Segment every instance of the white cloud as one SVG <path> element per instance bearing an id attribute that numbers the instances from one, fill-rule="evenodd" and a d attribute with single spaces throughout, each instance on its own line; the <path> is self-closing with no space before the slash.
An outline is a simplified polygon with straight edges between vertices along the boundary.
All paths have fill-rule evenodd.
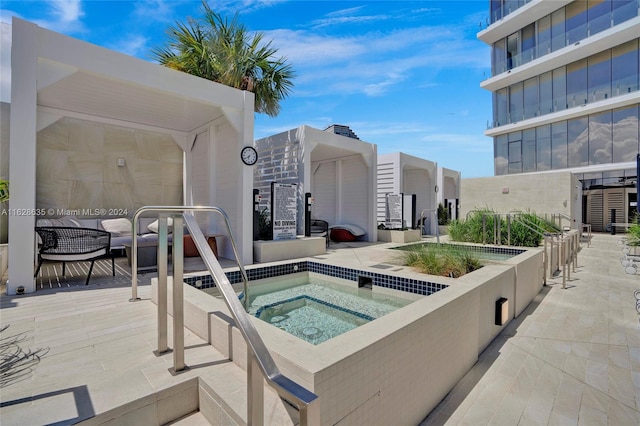
<path id="1" fill-rule="evenodd" d="M 80 19 L 84 16 L 81 0 L 54 0 L 56 1 L 38 2 L 38 5 L 42 5 L 46 9 L 43 14 L 51 17 L 47 19 L 36 19 L 28 18 L 29 21 L 41 27 L 57 32 L 69 34 L 87 31 L 86 30 Z M 13 16 L 23 19 L 27 19 L 12 11 L 5 8 L 0 11 L 0 21 L 10 24 Z M 9 1 L 8 5 L 12 4 Z"/>
<path id="2" fill-rule="evenodd" d="M 56 0 L 47 2 L 42 3 L 48 5 L 51 11 L 51 18 L 43 20 L 33 20 L 31 21 L 41 27 L 57 32 L 68 34 L 78 33 L 86 30 L 80 19 L 85 15 L 82 9 L 82 4 L 80 0 Z"/>
<path id="3" fill-rule="evenodd" d="M 111 49 L 125 54 L 131 56 L 138 56 L 142 54 L 146 54 L 149 50 L 147 44 L 149 40 L 145 37 L 140 35 L 130 35 L 126 40 L 107 46 Z"/>
<path id="4" fill-rule="evenodd" d="M 174 11 L 179 2 L 174 1 L 156 0 L 147 0 L 143 1 L 135 2 L 133 14 L 146 20 L 151 21 L 173 23 L 176 19 Z"/>
<path id="5" fill-rule="evenodd" d="M 311 96 L 316 87 L 322 94 L 335 93 L 361 93 L 371 96 L 378 96 L 387 92 L 417 73 L 421 76 L 420 84 L 427 86 L 434 83 L 426 79 L 447 68 L 479 69 L 486 67 L 487 47 L 475 39 L 465 39 L 463 27 L 423 27 L 399 30 L 386 33 L 372 32 L 351 36 L 336 36 L 316 34 L 303 30 L 284 30 L 264 31 L 266 40 L 272 40 L 279 54 L 287 58 L 297 72 L 296 91 Z"/>
<path id="6" fill-rule="evenodd" d="M 421 137 L 421 142 L 423 142 L 425 146 L 438 150 L 452 151 L 458 153 L 462 152 L 469 153 L 493 153 L 493 146 L 490 138 L 483 135 L 471 134 L 444 134 L 432 134 Z"/>
<path id="7" fill-rule="evenodd" d="M 238 13 L 240 14 L 245 13 L 251 13 L 261 9 L 270 7 L 283 0 L 272 0 L 274 1 L 266 0 L 207 0 L 208 3 L 211 9 L 224 15 Z"/>
<path id="8" fill-rule="evenodd" d="M 61 23 L 74 23 L 80 19 L 84 14 L 81 7 L 80 0 L 54 0 L 49 2 L 53 10 L 53 14 L 58 17 Z"/>
<path id="9" fill-rule="evenodd" d="M 329 26 L 340 25 L 349 25 L 363 23 L 369 23 L 391 19 L 389 15 L 363 15 L 361 16 L 336 16 L 319 19 L 312 21 L 311 26 L 316 29 Z"/>

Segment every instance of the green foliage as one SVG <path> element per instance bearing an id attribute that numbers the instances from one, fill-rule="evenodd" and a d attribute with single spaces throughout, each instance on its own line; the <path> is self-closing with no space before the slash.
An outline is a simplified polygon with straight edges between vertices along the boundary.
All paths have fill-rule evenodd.
<path id="1" fill-rule="evenodd" d="M 273 236 L 271 224 L 271 216 L 270 212 L 266 207 L 260 211 L 258 223 L 258 236 L 260 240 L 272 240 Z"/>
<path id="2" fill-rule="evenodd" d="M 251 32 L 239 22 L 237 13 L 230 21 L 213 11 L 207 3 L 203 0 L 203 17 L 199 19 L 190 18 L 185 22 L 178 22 L 166 30 L 169 40 L 165 46 L 153 48 L 151 52 L 152 58 L 162 65 L 238 89 L 253 92 L 255 96 L 255 112 L 265 113 L 273 118 L 280 112 L 280 102 L 289 95 L 293 87 L 292 81 L 295 76 L 292 66 L 283 57 L 276 58 L 277 50 L 268 42 L 263 41 L 264 34 L 260 32 Z"/>
<path id="3" fill-rule="evenodd" d="M 509 225 L 504 216 L 498 215 L 493 210 L 485 209 L 477 210 L 470 214 L 466 221 L 456 220 L 452 221 L 449 225 L 448 233 L 451 240 L 463 242 L 482 243 L 494 243 L 494 225 L 499 223 L 500 231 L 500 239 L 499 244 L 504 245 L 510 242 L 511 245 L 527 247 L 535 247 L 539 246 L 543 239 L 539 232 L 556 232 L 560 231 L 550 223 L 540 218 L 531 212 L 521 213 L 517 220 L 511 220 L 511 231 L 509 236 Z M 483 236 L 483 216 L 485 223 L 485 230 Z"/>
<path id="4" fill-rule="evenodd" d="M 443 225 L 448 225 L 450 221 L 447 210 L 442 203 L 439 203 L 437 211 L 438 225 L 445 226 Z"/>
<path id="5" fill-rule="evenodd" d="M 640 216 L 636 215 L 632 222 L 632 225 L 628 229 L 628 244 L 635 246 L 640 246 L 640 222 L 639 217 Z"/>
<path id="6" fill-rule="evenodd" d="M 480 243 L 493 241 L 493 218 L 494 212 L 488 209 L 482 209 L 474 212 L 468 216 L 467 220 L 454 220 L 449 223 L 448 234 L 453 241 Z M 485 222 L 486 224 L 483 238 L 483 216 L 486 217 Z"/>
<path id="7" fill-rule="evenodd" d="M 5 180 L 0 180 L 0 202 L 5 202 L 9 200 L 9 181 Z"/>
<path id="8" fill-rule="evenodd" d="M 543 239 L 541 235 L 531 230 L 529 227 L 552 233 L 560 231 L 555 226 L 530 212 L 529 212 L 519 214 L 519 220 L 511 221 L 511 245 L 527 247 L 535 247 L 539 246 Z M 506 242 L 508 228 L 506 224 L 502 231 L 503 237 L 503 243 L 507 243 Z M 525 226 L 526 224 L 530 227 Z"/>
<path id="9" fill-rule="evenodd" d="M 403 255 L 403 264 L 414 268 L 423 273 L 456 278 L 483 267 L 481 261 L 468 250 L 452 248 L 443 246 L 437 246 L 417 245 L 416 247 L 406 251 Z"/>

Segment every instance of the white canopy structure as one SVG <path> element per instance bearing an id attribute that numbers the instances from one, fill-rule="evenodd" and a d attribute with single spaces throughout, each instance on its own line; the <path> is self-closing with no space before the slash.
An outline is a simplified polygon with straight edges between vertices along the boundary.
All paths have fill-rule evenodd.
<path id="1" fill-rule="evenodd" d="M 395 152 L 378 156 L 377 169 L 378 176 L 377 187 L 377 220 L 380 224 L 385 222 L 386 202 L 386 194 L 396 194 L 415 195 L 415 221 L 408 220 L 407 226 L 414 229 L 418 226 L 417 222 L 422 216 L 434 222 L 426 229 L 432 229 L 437 225 L 435 213 L 437 206 L 436 194 L 437 176 L 437 163 L 400 152 Z"/>
<path id="2" fill-rule="evenodd" d="M 377 148 L 376 145 L 353 138 L 303 125 L 294 129 L 257 140 L 255 144 L 259 154 L 259 167 L 256 171 L 255 186 L 262 195 L 270 193 L 269 186 L 271 182 L 298 184 L 298 206 L 304 206 L 304 193 L 311 193 L 314 200 L 311 210 L 312 218 L 327 221 L 330 226 L 352 224 L 362 228 L 366 233 L 361 239 L 365 241 L 376 241 L 377 236 L 375 202 Z M 303 233 L 303 208 L 298 208 L 298 232 Z"/>
<path id="3" fill-rule="evenodd" d="M 253 145 L 254 95 L 113 51 L 41 28 L 34 24 L 15 18 L 12 24 L 12 64 L 10 138 L 10 157 L 11 211 L 35 212 L 38 205 L 36 197 L 36 172 L 37 132 L 65 117 L 171 135 L 184 152 L 183 201 L 187 204 L 216 205 L 229 215 L 242 262 L 252 263 L 252 210 L 251 199 L 253 168 L 242 165 L 239 154 L 243 146 Z M 35 214 L 12 215 L 9 221 L 9 273 L 8 294 L 14 294 L 17 286 L 23 286 L 26 292 L 34 292 Z M 227 240 L 221 250 L 222 256 L 232 254 Z M 215 227 L 216 223 L 205 223 L 204 226 Z"/>

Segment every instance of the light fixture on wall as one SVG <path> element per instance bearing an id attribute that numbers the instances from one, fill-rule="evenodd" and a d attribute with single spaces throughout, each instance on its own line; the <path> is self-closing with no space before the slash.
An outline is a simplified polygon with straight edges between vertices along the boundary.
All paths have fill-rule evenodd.
<path id="1" fill-rule="evenodd" d="M 508 318 L 508 313 L 509 309 L 508 298 L 499 298 L 495 303 L 495 325 L 499 325 L 499 326 L 503 325 L 507 322 Z"/>
<path id="2" fill-rule="evenodd" d="M 120 167 L 125 167 L 126 163 L 124 158 L 118 158 L 117 161 L 117 166 Z"/>

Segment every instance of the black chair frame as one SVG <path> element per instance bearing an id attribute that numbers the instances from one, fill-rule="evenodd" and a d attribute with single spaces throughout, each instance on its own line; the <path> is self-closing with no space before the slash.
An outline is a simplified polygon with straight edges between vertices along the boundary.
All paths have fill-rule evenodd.
<path id="1" fill-rule="evenodd" d="M 318 236 L 324 236 L 326 240 L 326 247 L 329 247 L 329 240 L 330 242 L 329 233 L 329 226 L 328 222 L 323 220 L 317 219 L 311 219 L 310 224 L 310 232 L 312 236 L 315 234 Z"/>
<path id="2" fill-rule="evenodd" d="M 111 257 L 112 269 L 112 275 L 115 276 L 115 258 L 110 249 L 111 233 L 98 229 L 75 227 L 36 227 L 35 230 L 40 238 L 38 253 L 38 264 L 34 276 L 38 276 L 43 261 L 62 262 L 62 276 L 66 275 L 66 262 L 88 261 L 92 262 L 84 285 L 89 284 L 95 260 L 107 257 Z"/>

